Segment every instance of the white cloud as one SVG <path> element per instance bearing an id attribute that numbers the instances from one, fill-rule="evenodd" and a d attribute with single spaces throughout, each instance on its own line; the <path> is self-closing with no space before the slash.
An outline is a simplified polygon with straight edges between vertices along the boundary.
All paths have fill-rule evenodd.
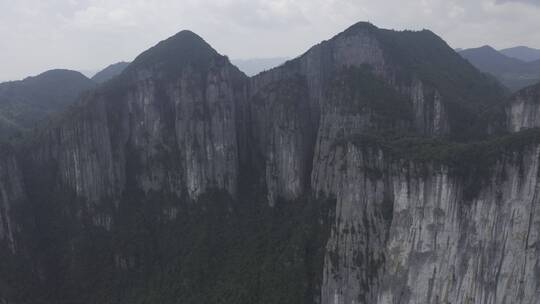
<path id="1" fill-rule="evenodd" d="M 143 50 L 183 29 L 191 29 L 203 37 L 219 51 L 234 58 L 292 56 L 300 54 L 310 46 L 339 32 L 357 21 L 369 21 L 380 27 L 399 29 L 430 29 L 440 35 L 454 47 L 470 47 L 490 44 L 496 47 L 505 47 L 515 45 L 527 45 L 540 48 L 540 33 L 534 29 L 540 28 L 540 8 L 538 0 L 420 0 L 233 0 L 54 0 L 20 0 L 16 1 L 0 0 L 0 80 L 15 79 L 57 67 L 77 69 L 96 69 L 121 60 L 131 60 Z"/>
<path id="2" fill-rule="evenodd" d="M 535 5 L 540 5 L 540 1 L 538 0 L 498 0 L 495 2 L 500 3 L 521 3 Z"/>

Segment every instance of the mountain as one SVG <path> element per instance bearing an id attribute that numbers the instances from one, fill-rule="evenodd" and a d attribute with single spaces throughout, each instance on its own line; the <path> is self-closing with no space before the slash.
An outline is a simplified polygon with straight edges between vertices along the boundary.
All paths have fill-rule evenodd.
<path id="1" fill-rule="evenodd" d="M 119 63 L 112 64 L 108 66 L 104 69 L 98 72 L 91 78 L 94 82 L 99 83 L 103 83 L 107 81 L 120 74 L 129 64 L 128 62 L 117 62 Z"/>
<path id="2" fill-rule="evenodd" d="M 74 106 L 21 143 L 0 148 L 0 303 L 312 303 L 331 304 L 368 303 L 535 303 L 539 283 L 540 217 L 538 206 L 540 133 L 536 116 L 538 87 L 531 87 L 507 98 L 505 90 L 452 50 L 441 38 L 426 30 L 418 32 L 382 30 L 368 23 L 359 23 L 282 65 L 249 78 L 192 31 L 183 31 L 142 53 L 118 76 L 90 91 Z"/>
<path id="3" fill-rule="evenodd" d="M 459 53 L 481 71 L 488 73 L 496 77 L 504 85 L 514 92 L 520 89 L 531 85 L 539 81 L 540 81 L 540 61 L 532 62 L 528 63 L 512 57 L 507 56 L 489 46 L 485 46 L 483 47 L 463 50 Z"/>
<path id="4" fill-rule="evenodd" d="M 286 62 L 290 58 L 282 57 L 275 57 L 273 58 L 263 58 L 241 59 L 233 59 L 232 62 L 235 65 L 248 76 L 253 76 L 262 72 L 278 66 Z"/>
<path id="5" fill-rule="evenodd" d="M 517 46 L 519 47 L 514 47 L 500 50 L 500 54 L 501 53 L 509 57 L 518 59 L 525 62 L 529 62 L 536 61 L 540 60 L 540 49 L 536 49 L 524 46 Z"/>
<path id="6" fill-rule="evenodd" d="M 44 119 L 49 115 L 60 111 L 76 101 L 77 97 L 84 91 L 94 87 L 94 83 L 79 72 L 67 70 L 51 70 L 35 76 L 27 78 L 23 80 L 0 83 L 0 141 L 4 141 L 11 137 L 16 136 L 22 132 L 31 128 Z"/>
<path id="7" fill-rule="evenodd" d="M 512 58 L 502 54 L 493 48 L 489 46 L 485 46 L 477 48 L 463 50 L 459 53 L 464 57 L 481 70 L 494 74 L 503 73 L 508 70 L 511 70 L 524 64 L 522 61 L 518 59 Z"/>

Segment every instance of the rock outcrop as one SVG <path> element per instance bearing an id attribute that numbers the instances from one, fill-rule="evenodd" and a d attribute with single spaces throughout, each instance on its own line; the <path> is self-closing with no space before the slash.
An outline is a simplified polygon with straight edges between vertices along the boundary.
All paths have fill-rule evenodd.
<path id="1" fill-rule="evenodd" d="M 17 240 L 20 229 L 20 224 L 17 220 L 15 214 L 17 208 L 26 201 L 25 188 L 21 170 L 15 157 L 9 147 L 2 147 L 5 151 L 1 151 L 2 155 L 0 158 L 0 243 L 3 249 L 7 249 L 14 255 L 17 251 Z"/>
<path id="2" fill-rule="evenodd" d="M 118 200 L 129 182 L 146 193 L 151 191 L 171 193 L 178 197 L 188 197 L 194 200 L 202 193 L 212 188 L 225 189 L 230 195 L 235 195 L 238 170 L 235 107 L 243 97 L 241 86 L 243 75 L 195 34 L 185 31 L 159 44 L 136 59 L 126 72 L 100 89 L 86 95 L 79 106 L 66 114 L 63 120 L 45 131 L 31 155 L 31 160 L 38 166 L 51 166 L 56 174 L 47 178 L 54 185 L 61 185 L 85 202 L 93 204 Z M 160 65 L 172 65 L 185 60 L 172 74 L 154 72 Z M 171 58 L 156 55 L 164 49 L 178 48 Z"/>
<path id="3" fill-rule="evenodd" d="M 396 159 L 379 149 L 352 142 L 348 142 L 335 147 L 314 174 L 314 189 L 337 197 L 336 220 L 327 246 L 321 303 L 534 303 L 538 297 L 538 266 L 540 261 L 538 244 L 539 220 L 537 195 L 540 145 L 536 142 L 518 150 L 511 146 L 490 165 L 488 173 L 482 182 L 474 186 L 475 194 L 471 197 L 467 190 L 470 186 L 464 176 L 456 174 L 453 167 L 434 162 L 422 162 Z"/>
<path id="4" fill-rule="evenodd" d="M 527 129 L 531 128 L 540 127 L 540 84 L 523 89 L 514 95 L 506 109 L 507 115 L 507 119 L 508 131 L 513 132 L 517 132 L 523 129 Z"/>

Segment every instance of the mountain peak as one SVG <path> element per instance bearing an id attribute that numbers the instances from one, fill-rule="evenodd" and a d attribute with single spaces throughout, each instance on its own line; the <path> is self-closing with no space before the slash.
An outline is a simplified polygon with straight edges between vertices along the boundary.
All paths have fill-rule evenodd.
<path id="1" fill-rule="evenodd" d="M 479 62 L 486 63 L 495 60 L 511 63 L 520 62 L 513 58 L 508 57 L 498 51 L 489 45 L 485 45 L 480 47 L 476 48 L 467 49 L 460 51 L 460 55 L 465 58 L 472 62 Z"/>
<path id="2" fill-rule="evenodd" d="M 489 45 L 485 45 L 475 48 L 465 49 L 460 52 L 463 53 L 478 53 L 480 52 L 486 54 L 490 53 L 491 54 L 501 55 L 496 49 Z"/>
<path id="3" fill-rule="evenodd" d="M 192 31 L 190 30 L 181 30 L 179 32 L 165 40 L 165 41 L 177 39 L 181 40 L 190 39 L 194 39 L 204 42 L 204 40 L 203 38 Z"/>
<path id="4" fill-rule="evenodd" d="M 369 31 L 367 32 L 379 30 L 379 28 L 369 22 L 364 21 L 360 21 L 347 28 L 347 29 L 340 34 L 345 35 L 353 35 L 363 31 Z"/>
<path id="5" fill-rule="evenodd" d="M 489 45 L 484 45 L 478 48 L 480 49 L 494 51 L 496 51 L 494 48 Z"/>
<path id="6" fill-rule="evenodd" d="M 365 21 L 360 21 L 352 25 L 346 30 L 345 31 L 352 29 L 378 29 L 378 27 L 369 22 Z"/>
<path id="7" fill-rule="evenodd" d="M 193 32 L 188 30 L 184 30 L 160 42 L 154 46 L 140 54 L 128 67 L 125 72 L 129 73 L 135 70 L 142 69 L 159 70 L 168 73 L 173 73 L 178 71 L 187 66 L 202 67 L 207 67 L 215 57 L 220 56 L 218 52 L 213 49 L 205 40 Z"/>
<path id="8" fill-rule="evenodd" d="M 53 69 L 41 73 L 35 76 L 31 76 L 26 78 L 27 79 L 35 79 L 56 78 L 69 78 L 74 77 L 83 78 L 87 79 L 88 78 L 81 73 L 77 71 L 66 69 Z"/>
<path id="9" fill-rule="evenodd" d="M 516 46 L 518 47 L 514 47 L 500 50 L 501 53 L 507 56 L 521 60 L 526 62 L 530 62 L 538 60 L 540 60 L 540 49 L 537 49 L 526 46 Z"/>
<path id="10" fill-rule="evenodd" d="M 483 62 L 489 60 L 495 59 L 503 61 L 514 62 L 519 62 L 517 59 L 511 58 L 501 53 L 494 48 L 488 45 L 485 45 L 480 47 L 462 50 L 460 53 L 463 57 L 471 61 L 479 61 Z"/>

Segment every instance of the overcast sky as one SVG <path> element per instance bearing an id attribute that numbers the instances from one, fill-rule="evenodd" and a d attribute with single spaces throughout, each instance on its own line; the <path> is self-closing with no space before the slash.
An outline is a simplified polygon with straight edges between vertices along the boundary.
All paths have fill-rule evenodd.
<path id="1" fill-rule="evenodd" d="M 189 29 L 200 35 L 221 53 L 233 58 L 272 57 L 294 57 L 321 40 L 327 39 L 358 21 L 369 21 L 380 27 L 396 29 L 429 29 L 440 35 L 453 47 L 474 47 L 488 44 L 498 48 L 520 45 L 528 45 L 540 49 L 540 0 L 313 0 L 146 0 L 46 0 L 0 0 L 0 81 L 20 79 L 53 68 L 66 68 L 80 70 L 97 70 L 111 63 L 124 60 L 129 61 L 145 49 L 183 29 Z"/>

